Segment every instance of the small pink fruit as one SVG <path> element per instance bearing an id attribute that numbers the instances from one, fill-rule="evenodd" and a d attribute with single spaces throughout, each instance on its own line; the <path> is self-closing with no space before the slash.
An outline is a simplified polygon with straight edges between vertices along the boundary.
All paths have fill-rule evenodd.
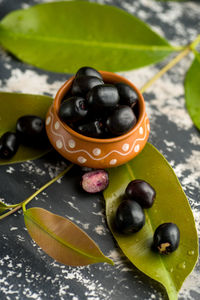
<path id="1" fill-rule="evenodd" d="M 104 170 L 96 170 L 89 172 L 85 173 L 82 177 L 82 181 L 81 183 L 82 187 L 86 192 L 91 193 L 96 193 L 104 190 L 108 185 L 109 181 L 108 177 L 108 173 Z"/>

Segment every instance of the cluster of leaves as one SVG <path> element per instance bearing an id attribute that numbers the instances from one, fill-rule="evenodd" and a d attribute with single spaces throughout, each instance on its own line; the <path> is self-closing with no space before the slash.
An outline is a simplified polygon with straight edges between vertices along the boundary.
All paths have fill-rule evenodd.
<path id="1" fill-rule="evenodd" d="M 28 9 L 12 12 L 0 22 L 0 44 L 20 59 L 37 67 L 56 72 L 74 73 L 80 66 L 89 65 L 102 70 L 119 71 L 137 68 L 160 61 L 173 52 L 188 49 L 194 52 L 195 58 L 187 74 L 185 83 L 186 99 L 187 108 L 195 125 L 200 129 L 200 104 L 199 100 L 200 90 L 199 84 L 200 78 L 200 55 L 195 49 L 200 40 L 199 36 L 190 46 L 182 47 L 173 47 L 164 39 L 151 30 L 146 24 L 133 16 L 115 7 L 82 1 L 48 3 L 35 6 Z M 108 170 L 110 178 L 110 185 L 104 193 L 106 204 L 106 215 L 109 227 L 126 256 L 142 271 L 165 286 L 170 299 L 176 299 L 178 292 L 185 278 L 191 271 L 194 266 L 198 256 L 198 240 L 193 216 L 187 199 L 172 169 L 161 154 L 151 145 L 147 144 L 144 150 L 132 161 L 123 166 Z M 26 226 L 32 238 L 52 257 L 63 263 L 77 265 L 82 265 L 99 262 L 107 262 L 112 264 L 111 260 L 103 255 L 94 242 L 82 231 L 68 220 L 39 208 L 26 209 L 26 205 L 35 195 L 58 179 L 57 177 L 23 202 L 15 205 L 0 204 L 0 212 L 7 215 L 18 209 L 23 208 Z M 135 178 L 140 178 L 149 182 L 157 191 L 155 206 L 146 213 L 146 224 L 140 232 L 132 236 L 123 237 L 112 230 L 112 220 L 118 204 L 128 182 Z M 0 133 L 13 129 L 16 120 L 19 116 L 32 113 L 44 117 L 52 101 L 50 97 L 16 94 L 0 93 L 1 104 Z M 149 249 L 154 230 L 162 222 L 175 221 L 181 230 L 181 241 L 179 249 L 172 256 L 164 257 L 154 253 Z M 45 153 L 34 149 L 20 148 L 19 153 L 8 163 L 13 163 L 37 157 Z M 59 16 L 54 23 L 55 15 Z M 176 202 L 178 209 L 177 211 L 174 206 Z M 77 236 L 76 242 L 72 237 Z M 187 220 L 187 227 L 183 220 Z M 0 164 L 6 163 L 0 160 Z"/>

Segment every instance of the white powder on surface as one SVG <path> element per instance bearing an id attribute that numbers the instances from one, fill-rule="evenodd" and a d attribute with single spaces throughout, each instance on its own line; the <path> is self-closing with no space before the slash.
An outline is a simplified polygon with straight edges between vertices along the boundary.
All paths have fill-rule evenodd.
<path id="1" fill-rule="evenodd" d="M 188 276 L 183 284 L 183 285 L 179 294 L 181 296 L 179 297 L 184 297 L 184 299 L 191 299 L 191 291 L 195 291 L 193 292 L 200 294 L 200 290 L 199 273 L 199 265 L 198 265 L 189 276 Z"/>
<path id="2" fill-rule="evenodd" d="M 104 226 L 103 225 L 99 225 L 95 227 L 94 230 L 98 235 L 106 235 L 106 231 Z"/>
<path id="3" fill-rule="evenodd" d="M 10 231 L 14 231 L 18 230 L 18 227 L 12 227 L 11 226 Z"/>
<path id="4" fill-rule="evenodd" d="M 89 223 L 84 223 L 79 220 L 76 219 L 76 221 L 74 217 L 70 216 L 66 216 L 67 218 L 73 222 L 74 222 L 78 225 L 79 225 L 85 230 L 89 229 L 89 228 L 91 224 Z"/>
<path id="5" fill-rule="evenodd" d="M 73 208 L 79 212 L 80 212 L 80 209 L 76 206 L 75 205 L 75 204 L 69 201 L 66 202 Z"/>
<path id="6" fill-rule="evenodd" d="M 13 167 L 9 166 L 7 170 L 5 171 L 8 173 L 13 174 L 15 170 Z"/>
<path id="7" fill-rule="evenodd" d="M 27 161 L 20 164 L 20 172 L 31 174 L 36 174 L 38 177 L 38 175 L 41 176 L 45 175 L 45 171 L 38 167 L 34 161 Z"/>
<path id="8" fill-rule="evenodd" d="M 55 95 L 57 91 L 63 83 L 64 82 L 56 81 L 53 83 L 48 83 L 48 76 L 46 75 L 40 75 L 35 72 L 31 70 L 22 71 L 19 69 L 12 69 L 10 78 L 5 80 L 5 84 L 1 87 L 1 91 L 14 92 L 18 92 L 32 94 L 42 94 L 40 95 L 47 93 L 53 96 L 55 96 Z"/>
<path id="9" fill-rule="evenodd" d="M 188 187 L 193 186 L 199 188 L 199 183 L 200 165 L 200 151 L 194 150 L 192 150 L 191 155 L 187 158 L 186 159 L 184 163 L 177 164 L 174 168 L 174 170 L 176 174 L 180 179 L 181 177 L 181 183 L 183 187 L 186 186 Z M 185 175 L 185 171 L 188 171 L 188 175 Z"/>

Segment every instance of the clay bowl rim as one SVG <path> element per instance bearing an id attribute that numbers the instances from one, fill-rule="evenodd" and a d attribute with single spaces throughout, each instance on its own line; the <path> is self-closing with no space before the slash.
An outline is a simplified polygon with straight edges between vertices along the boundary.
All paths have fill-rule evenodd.
<path id="1" fill-rule="evenodd" d="M 80 134 L 74 130 L 61 120 L 58 114 L 59 109 L 61 101 L 63 100 L 64 96 L 67 92 L 71 86 L 75 76 L 70 77 L 60 88 L 57 93 L 53 102 L 54 112 L 59 120 L 61 124 L 62 127 L 73 136 L 74 136 L 78 139 L 80 139 L 88 142 L 97 143 L 103 143 L 105 144 L 117 142 L 121 140 L 123 140 L 127 138 L 138 130 L 138 127 L 140 127 L 145 115 L 145 104 L 144 99 L 141 92 L 139 90 L 134 84 L 127 79 L 119 75 L 112 72 L 104 71 L 99 71 L 103 78 L 103 80 L 105 76 L 108 82 L 110 78 L 111 84 L 112 84 L 116 78 L 118 83 L 119 82 L 123 82 L 130 85 L 136 92 L 139 97 L 139 107 L 140 111 L 138 120 L 135 126 L 131 130 L 124 134 L 123 135 L 111 138 L 99 139 L 86 136 Z"/>

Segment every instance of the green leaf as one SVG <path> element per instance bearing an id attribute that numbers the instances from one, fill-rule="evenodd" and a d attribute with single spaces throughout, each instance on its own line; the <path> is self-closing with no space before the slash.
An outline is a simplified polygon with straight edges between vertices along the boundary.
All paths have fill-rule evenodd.
<path id="1" fill-rule="evenodd" d="M 45 118 L 47 111 L 49 107 L 52 103 L 52 99 L 46 96 L 32 95 L 23 94 L 11 93 L 0 92 L 0 136 L 7 131 L 15 131 L 16 126 L 16 122 L 19 117 L 25 115 L 29 114 L 40 116 L 41 118 Z M 21 145 L 16 153 L 12 159 L 8 160 L 0 160 L 0 165 L 6 164 L 15 163 L 28 160 L 35 159 L 45 154 L 50 149 L 27 147 Z"/>
<path id="2" fill-rule="evenodd" d="M 163 156 L 151 145 L 147 144 L 144 149 L 138 156 L 128 163 L 119 167 L 108 169 L 110 182 L 108 187 L 104 192 L 106 207 L 107 222 L 114 236 L 123 252 L 135 266 L 147 275 L 165 286 L 170 299 L 177 299 L 178 292 L 184 280 L 192 270 L 196 262 L 198 255 L 198 239 L 193 215 L 186 197 L 175 174 Z M 114 216 L 128 183 L 135 178 L 144 180 L 150 183 L 156 191 L 156 198 L 153 207 L 145 211 L 146 221 L 144 227 L 137 233 L 127 236 L 119 234 L 114 230 L 112 225 Z M 155 230 L 160 224 L 167 222 L 173 222 L 177 224 L 180 230 L 180 245 L 176 251 L 168 255 L 161 255 L 152 251 L 151 248 L 153 235 Z"/>
<path id="3" fill-rule="evenodd" d="M 25 10 L 20 10 L 12 12 L 3 19 L 0 24 L 0 44 L 20 59 L 43 69 L 58 72 L 74 73 L 85 64 L 101 70 L 114 71 L 126 70 L 141 67 L 161 60 L 175 50 L 167 41 L 154 32 L 144 23 L 135 17 L 120 9 L 109 5 L 103 5 L 82 1 L 71 1 L 67 2 L 57 2 L 40 4 Z"/>
<path id="4" fill-rule="evenodd" d="M 111 264 L 114 264 L 109 258 L 105 257 L 93 240 L 82 230 L 77 226 L 69 220 L 63 217 L 54 214 L 42 208 L 35 207 L 29 209 L 24 212 L 25 224 L 27 228 L 30 235 L 35 241 L 46 253 L 59 262 L 67 265 L 76 266 L 81 266 L 95 263 L 104 262 Z"/>
<path id="5" fill-rule="evenodd" d="M 196 52 L 196 57 L 193 62 L 186 75 L 185 82 L 185 92 L 186 106 L 192 120 L 196 127 L 200 130 L 200 54 Z"/>

